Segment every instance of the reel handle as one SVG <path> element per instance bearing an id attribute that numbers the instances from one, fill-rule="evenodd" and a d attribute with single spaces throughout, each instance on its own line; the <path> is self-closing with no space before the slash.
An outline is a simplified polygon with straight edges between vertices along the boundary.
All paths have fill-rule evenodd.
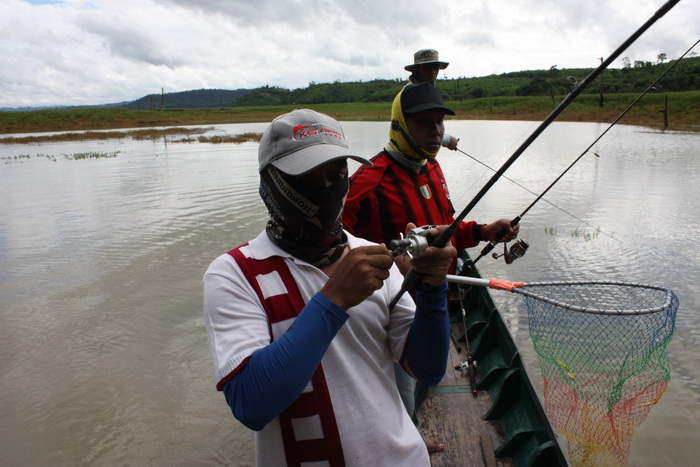
<path id="1" fill-rule="evenodd" d="M 494 240 L 489 242 L 482 250 L 477 258 L 476 258 L 470 263 L 472 264 L 476 263 L 480 258 L 489 254 L 498 243 L 502 241 L 505 236 L 507 232 L 506 229 L 502 229 L 498 234 Z M 521 216 L 516 216 L 510 223 L 511 227 L 515 227 L 521 221 Z"/>

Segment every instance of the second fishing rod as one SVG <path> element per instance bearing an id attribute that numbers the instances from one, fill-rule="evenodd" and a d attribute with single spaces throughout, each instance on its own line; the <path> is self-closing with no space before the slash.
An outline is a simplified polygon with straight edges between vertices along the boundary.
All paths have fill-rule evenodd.
<path id="1" fill-rule="evenodd" d="M 432 245 L 443 248 L 451 239 L 459 225 L 504 173 L 556 118 L 584 90 L 615 60 L 652 25 L 674 7 L 681 0 L 669 0 L 649 19 L 627 39 L 605 60 L 582 81 L 576 86 L 535 130 L 516 150 L 503 165 L 491 178 L 448 227 L 432 240 Z M 389 309 L 393 309 L 403 294 L 415 287 L 420 280 L 420 275 L 411 268 L 405 277 L 401 289 L 396 295 L 390 304 Z"/>
<path id="2" fill-rule="evenodd" d="M 678 64 L 700 41 L 698 40 L 683 54 L 660 74 L 611 124 L 571 163 L 541 194 L 537 195 L 534 201 L 529 205 L 515 218 L 511 222 L 511 227 L 517 225 L 530 209 L 541 200 L 544 196 L 564 175 L 590 151 L 595 144 L 607 134 L 609 130 L 619 122 L 645 95 L 655 88 L 658 82 Z M 505 229 L 499 233 L 496 238 L 485 246 L 477 257 L 465 265 L 468 268 L 472 267 L 480 259 L 492 251 L 495 246 L 502 240 L 506 233 Z M 522 188 L 532 193 L 531 191 L 514 181 L 503 176 Z M 461 152 L 475 160 L 472 156 L 458 149 Z M 553 205 L 554 206 L 563 211 L 560 207 Z M 594 153 L 599 158 L 598 154 Z M 572 214 L 566 213 L 573 216 Z"/>

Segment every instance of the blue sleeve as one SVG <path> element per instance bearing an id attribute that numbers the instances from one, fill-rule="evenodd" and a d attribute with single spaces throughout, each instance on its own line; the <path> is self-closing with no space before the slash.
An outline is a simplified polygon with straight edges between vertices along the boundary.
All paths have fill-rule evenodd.
<path id="1" fill-rule="evenodd" d="M 447 306 L 447 282 L 438 288 L 422 282 L 418 286 L 418 291 L 416 295 L 416 312 L 409 336 L 407 354 L 407 362 L 416 378 L 424 384 L 430 386 L 438 384 L 444 376 L 446 368 L 450 342 L 450 327 Z"/>
<path id="2" fill-rule="evenodd" d="M 278 339 L 267 346 L 253 353 L 247 363 L 224 385 L 223 389 L 226 399 L 235 417 L 248 428 L 258 431 L 262 429 L 292 403 L 300 395 L 311 379 L 332 340 L 348 318 L 347 313 L 322 294 L 318 292 L 302 310 L 297 317 L 292 327 Z"/>

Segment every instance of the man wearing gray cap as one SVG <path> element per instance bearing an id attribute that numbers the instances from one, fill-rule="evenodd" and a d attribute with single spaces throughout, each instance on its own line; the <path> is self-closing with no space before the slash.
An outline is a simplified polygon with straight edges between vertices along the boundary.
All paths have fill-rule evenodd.
<path id="1" fill-rule="evenodd" d="M 440 61 L 438 51 L 433 49 L 421 49 L 414 53 L 414 63 L 404 66 L 405 70 L 411 72 L 408 80 L 410 84 L 417 84 L 425 82 L 435 85 L 436 80 L 440 70 L 444 70 L 449 66 L 449 62 Z M 456 150 L 459 140 L 460 139 L 448 134 L 444 134 L 442 142 L 442 146 L 446 147 L 451 150 Z"/>
<path id="2" fill-rule="evenodd" d="M 412 267 L 422 275 L 415 301 L 405 294 L 390 313 L 389 305 L 404 281 L 385 245 L 358 239 L 342 229 L 341 217 L 349 186 L 347 157 L 369 166 L 371 162 L 351 154 L 339 123 L 330 117 L 310 110 L 297 110 L 276 118 L 264 133 L 259 149 L 260 193 L 271 218 L 262 234 L 214 260 L 203 278 L 205 322 L 218 390 L 222 390 L 235 417 L 256 433 L 256 461 L 258 465 L 297 465 L 316 462 L 331 466 L 399 465 L 430 466 L 426 446 L 403 406 L 397 390 L 393 366 L 396 361 L 425 384 L 436 385 L 444 375 L 449 347 L 449 320 L 447 311 L 445 275 L 456 253 L 455 248 L 428 248 L 427 256 L 412 260 Z"/>

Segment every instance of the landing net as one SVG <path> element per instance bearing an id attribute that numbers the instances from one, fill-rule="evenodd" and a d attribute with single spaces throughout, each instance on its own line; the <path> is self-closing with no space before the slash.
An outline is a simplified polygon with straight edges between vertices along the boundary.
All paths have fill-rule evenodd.
<path id="1" fill-rule="evenodd" d="M 662 395 L 668 384 L 670 376 L 667 348 L 675 329 L 675 319 L 679 304 L 678 298 L 670 289 L 640 284 L 598 281 L 594 282 L 566 282 L 526 283 L 523 288 L 512 290 L 524 296 L 528 311 L 530 332 L 544 378 L 544 400 L 545 410 L 553 426 L 567 437 L 570 462 L 575 466 L 618 466 L 627 464 L 632 436 Z"/>

